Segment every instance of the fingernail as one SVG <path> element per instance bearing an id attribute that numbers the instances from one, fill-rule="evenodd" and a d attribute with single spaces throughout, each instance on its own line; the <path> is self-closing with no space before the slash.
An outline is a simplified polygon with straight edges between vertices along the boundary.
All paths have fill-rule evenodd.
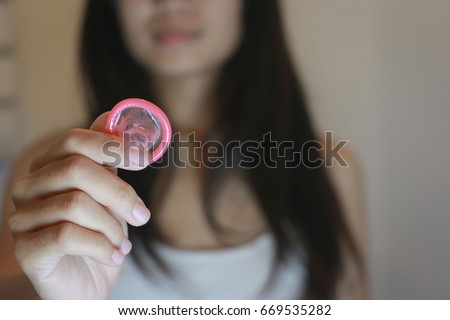
<path id="1" fill-rule="evenodd" d="M 150 212 L 146 206 L 142 203 L 139 201 L 137 201 L 134 206 L 132 214 L 135 220 L 140 224 L 144 224 L 149 220 L 150 216 Z"/>
<path id="2" fill-rule="evenodd" d="M 124 259 L 124 254 L 122 254 L 119 250 L 115 249 L 114 250 L 112 256 L 112 260 L 115 264 L 119 265 L 123 263 Z"/>
<path id="3" fill-rule="evenodd" d="M 132 248 L 132 244 L 130 240 L 126 237 L 124 237 L 121 244 L 120 249 L 123 254 L 126 255 L 130 252 Z"/>
<path id="4" fill-rule="evenodd" d="M 146 165 L 145 152 L 147 152 L 143 149 L 142 149 L 132 146 L 129 150 L 129 156 L 130 164 L 132 164 L 132 165 L 140 168 L 144 168 Z"/>

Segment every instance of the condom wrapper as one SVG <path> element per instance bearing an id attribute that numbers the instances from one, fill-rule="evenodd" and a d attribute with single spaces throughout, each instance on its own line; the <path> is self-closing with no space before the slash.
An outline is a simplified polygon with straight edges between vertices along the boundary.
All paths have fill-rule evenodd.
<path id="1" fill-rule="evenodd" d="M 130 98 L 122 101 L 116 104 L 111 111 L 108 117 L 105 130 L 107 133 L 124 138 L 129 147 L 135 147 L 139 149 L 143 149 L 149 152 L 149 156 L 150 164 L 161 158 L 170 145 L 172 132 L 170 123 L 164 112 L 154 104 L 146 100 L 134 98 Z"/>

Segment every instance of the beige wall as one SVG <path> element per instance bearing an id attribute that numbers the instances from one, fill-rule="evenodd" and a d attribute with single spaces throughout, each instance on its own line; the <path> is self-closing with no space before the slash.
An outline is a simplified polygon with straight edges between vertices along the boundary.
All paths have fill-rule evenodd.
<path id="1" fill-rule="evenodd" d="M 450 254 L 448 248 L 450 229 L 450 152 L 447 144 L 450 133 L 450 40 L 449 0 L 284 0 L 289 34 L 296 62 L 308 91 L 315 121 L 321 130 L 333 130 L 339 138 L 350 139 L 350 144 L 363 166 L 364 188 L 367 195 L 367 211 L 370 230 L 370 255 L 373 298 L 450 298 Z M 81 122 L 83 115 L 79 91 L 75 83 L 75 36 L 79 20 L 79 12 L 85 0 L 16 0 L 18 10 L 19 44 L 22 75 L 23 105 L 27 112 L 24 142 L 28 142 L 43 134 Z"/>
<path id="2" fill-rule="evenodd" d="M 324 130 L 333 130 L 341 138 L 348 139 L 363 166 L 370 232 L 371 279 L 374 298 L 450 298 L 450 251 L 448 247 L 450 239 L 450 150 L 448 143 L 450 132 L 450 1 L 446 0 L 286 0 L 289 30 L 297 63 L 305 80 L 312 104 L 312 110 L 318 125 Z"/>
<path id="3" fill-rule="evenodd" d="M 20 102 L 25 113 L 23 127 L 22 143 L 27 144 L 44 135 L 79 124 L 84 120 L 84 111 L 81 106 L 80 91 L 76 81 L 77 77 L 76 52 L 77 36 L 84 0 L 15 0 L 17 44 L 22 95 Z"/>

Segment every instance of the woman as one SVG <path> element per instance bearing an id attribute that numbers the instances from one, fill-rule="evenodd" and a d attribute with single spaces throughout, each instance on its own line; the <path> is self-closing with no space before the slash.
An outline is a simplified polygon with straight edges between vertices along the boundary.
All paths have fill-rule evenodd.
<path id="1" fill-rule="evenodd" d="M 293 142 L 296 152 L 306 143 L 317 140 L 307 113 L 306 105 L 288 56 L 281 28 L 278 3 L 272 0 L 132 0 L 107 1 L 91 0 L 87 5 L 81 50 L 83 76 L 93 123 L 89 130 L 75 129 L 55 139 L 49 139 L 24 155 L 13 175 L 3 222 L 1 263 L 8 266 L 2 275 L 4 287 L 13 284 L 19 298 L 35 294 L 42 298 L 222 298 L 319 299 L 365 297 L 361 216 L 356 174 L 352 162 L 349 168 L 311 168 L 312 162 L 289 168 L 283 157 L 265 153 L 259 147 L 252 150 L 264 163 L 245 162 L 246 166 L 186 167 L 152 165 L 144 170 L 138 164 L 120 171 L 100 166 L 106 160 L 102 148 L 105 142 L 114 141 L 123 145 L 122 139 L 103 134 L 108 109 L 120 100 L 131 97 L 138 97 L 154 101 L 164 109 L 181 140 L 185 140 L 193 131 L 199 141 L 218 141 L 223 145 L 233 141 L 261 141 L 269 132 L 271 140 Z M 183 150 L 175 140 L 172 145 L 175 155 L 186 161 L 197 154 L 191 139 Z M 322 156 L 316 148 L 308 148 L 308 159 L 319 160 Z M 243 159 L 243 154 L 232 152 L 221 155 L 227 159 Z M 286 156 L 295 156 L 294 150 L 287 149 Z M 151 207 L 154 214 L 149 224 L 150 213 L 147 207 Z M 133 254 L 125 259 L 134 244 Z"/>

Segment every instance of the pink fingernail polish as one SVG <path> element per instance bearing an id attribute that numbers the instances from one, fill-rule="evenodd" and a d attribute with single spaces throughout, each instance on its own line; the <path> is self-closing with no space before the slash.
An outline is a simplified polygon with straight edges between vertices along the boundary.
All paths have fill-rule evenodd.
<path id="1" fill-rule="evenodd" d="M 124 237 L 121 244 L 120 249 L 123 254 L 126 255 L 130 252 L 132 248 L 132 244 L 130 240 L 126 237 Z"/>
<path id="2" fill-rule="evenodd" d="M 143 168 L 147 166 L 148 164 L 148 156 L 146 156 L 145 151 L 134 146 L 133 146 L 129 148 L 129 150 L 124 154 L 127 155 L 128 153 L 130 164 L 134 166 Z"/>
<path id="3" fill-rule="evenodd" d="M 140 224 L 145 224 L 150 218 L 150 212 L 146 206 L 142 203 L 140 201 L 136 201 L 132 214 L 135 220 Z"/>
<path id="4" fill-rule="evenodd" d="M 112 261 L 116 264 L 119 265 L 123 263 L 124 259 L 124 254 L 118 250 L 116 249 L 114 249 L 112 257 Z"/>

